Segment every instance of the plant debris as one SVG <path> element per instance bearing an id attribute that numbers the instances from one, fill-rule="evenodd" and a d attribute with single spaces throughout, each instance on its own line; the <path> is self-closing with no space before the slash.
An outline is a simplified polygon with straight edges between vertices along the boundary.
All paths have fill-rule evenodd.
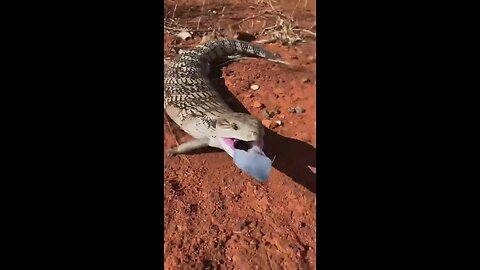
<path id="1" fill-rule="evenodd" d="M 261 112 L 263 117 L 268 118 L 270 118 L 271 117 L 269 111 L 268 113 L 267 109 L 263 109 Z"/>

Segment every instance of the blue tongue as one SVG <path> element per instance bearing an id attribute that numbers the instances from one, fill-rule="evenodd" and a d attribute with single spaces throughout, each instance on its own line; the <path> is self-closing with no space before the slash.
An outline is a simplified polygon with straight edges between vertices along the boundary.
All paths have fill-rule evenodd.
<path id="1" fill-rule="evenodd" d="M 253 177 L 259 181 L 263 182 L 267 180 L 272 166 L 272 162 L 257 145 L 247 151 L 238 149 L 234 149 L 233 159 L 237 167 L 246 173 Z"/>

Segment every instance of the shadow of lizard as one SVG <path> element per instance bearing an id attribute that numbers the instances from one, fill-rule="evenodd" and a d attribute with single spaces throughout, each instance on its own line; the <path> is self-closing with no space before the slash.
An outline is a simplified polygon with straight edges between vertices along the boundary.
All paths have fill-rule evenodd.
<path id="1" fill-rule="evenodd" d="M 311 192 L 316 193 L 316 189 L 317 179 L 316 175 L 309 167 L 317 168 L 316 159 L 316 149 L 311 145 L 305 142 L 296 139 L 290 138 L 280 135 L 269 129 L 265 128 L 264 145 L 264 151 L 270 159 L 276 156 L 272 166 L 291 178 L 296 182 L 306 188 Z M 225 64 L 213 67 L 209 77 L 213 85 L 219 92 L 222 97 L 232 109 L 238 112 L 250 113 L 243 105 L 227 88 L 221 73 L 221 68 L 229 64 Z"/>

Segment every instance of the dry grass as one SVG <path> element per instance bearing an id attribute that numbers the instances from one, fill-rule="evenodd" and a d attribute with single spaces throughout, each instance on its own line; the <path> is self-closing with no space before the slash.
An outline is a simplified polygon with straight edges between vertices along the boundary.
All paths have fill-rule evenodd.
<path id="1" fill-rule="evenodd" d="M 219 7 L 223 7 L 220 12 L 213 11 L 218 20 L 214 26 L 207 29 L 200 29 L 202 18 L 213 15 L 210 10 L 206 10 L 205 6 L 212 3 L 207 0 L 200 0 L 201 4 L 200 8 L 201 12 L 194 27 L 191 22 L 189 26 L 182 24 L 180 17 L 176 15 L 179 4 L 177 3 L 170 7 L 164 5 L 165 14 L 164 23 L 164 33 L 168 33 L 176 36 L 182 32 L 187 32 L 194 36 L 207 37 L 201 40 L 206 41 L 221 37 L 236 38 L 237 33 L 234 28 L 243 29 L 242 25 L 251 23 L 251 32 L 253 32 L 254 19 L 264 19 L 263 28 L 259 34 L 269 37 L 256 43 L 270 43 L 277 42 L 287 46 L 293 46 L 306 41 L 305 38 L 309 36 L 316 39 L 316 33 L 312 31 L 315 24 L 309 29 L 298 28 L 296 24 L 293 16 L 300 4 L 302 0 L 298 0 L 293 11 L 289 14 L 284 14 L 276 10 L 274 6 L 278 1 L 269 0 L 258 1 L 256 5 L 267 2 L 270 8 L 258 14 L 254 14 L 237 22 L 229 24 L 228 29 L 222 29 L 220 26 L 224 17 L 225 5 L 219 2 Z M 304 0 L 305 8 L 309 0 Z M 186 19 L 183 23 L 187 24 Z"/>

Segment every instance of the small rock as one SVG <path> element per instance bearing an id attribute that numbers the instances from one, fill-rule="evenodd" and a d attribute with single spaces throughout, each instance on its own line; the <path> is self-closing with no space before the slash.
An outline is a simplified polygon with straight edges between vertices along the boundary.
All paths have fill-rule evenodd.
<path id="1" fill-rule="evenodd" d="M 271 120 L 265 119 L 261 121 L 263 122 L 262 123 L 265 127 L 269 128 L 271 126 L 272 122 Z"/>
<path id="2" fill-rule="evenodd" d="M 296 111 L 294 107 L 290 107 L 289 109 L 288 107 L 288 112 L 291 113 L 297 112 Z"/>
<path id="3" fill-rule="evenodd" d="M 281 114 L 278 114 L 278 118 L 283 120 L 284 118 L 285 120 L 285 115 Z"/>
<path id="4" fill-rule="evenodd" d="M 254 97 L 254 95 L 250 93 L 246 93 L 244 96 L 245 98 L 249 98 Z"/>
<path id="5" fill-rule="evenodd" d="M 253 103 L 253 107 L 256 108 L 260 108 L 264 106 L 261 102 L 257 101 L 254 101 Z"/>
<path id="6" fill-rule="evenodd" d="M 301 113 L 305 112 L 305 109 L 299 106 L 298 106 L 294 108 L 295 112 L 297 113 Z"/>
<path id="7" fill-rule="evenodd" d="M 251 85 L 250 89 L 254 90 L 255 91 L 259 89 L 259 86 L 254 84 L 255 85 Z"/>
<path id="8" fill-rule="evenodd" d="M 277 120 L 277 121 L 274 122 L 272 126 L 271 124 L 271 127 L 272 129 L 282 125 L 282 122 Z"/>
<path id="9" fill-rule="evenodd" d="M 310 79 L 308 78 L 304 78 L 300 81 L 302 81 L 302 83 L 306 83 L 310 82 Z"/>
<path id="10" fill-rule="evenodd" d="M 183 40 L 187 40 L 193 37 L 192 36 L 188 31 L 182 30 L 184 31 L 182 31 L 176 35 L 176 37 L 181 38 Z"/>

